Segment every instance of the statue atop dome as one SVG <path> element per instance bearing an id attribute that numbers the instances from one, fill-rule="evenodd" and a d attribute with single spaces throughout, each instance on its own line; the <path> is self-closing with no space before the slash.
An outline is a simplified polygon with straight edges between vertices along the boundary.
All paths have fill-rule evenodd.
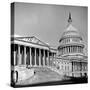
<path id="1" fill-rule="evenodd" d="M 69 15 L 68 22 L 70 25 L 72 22 L 71 13 L 69 11 Z"/>

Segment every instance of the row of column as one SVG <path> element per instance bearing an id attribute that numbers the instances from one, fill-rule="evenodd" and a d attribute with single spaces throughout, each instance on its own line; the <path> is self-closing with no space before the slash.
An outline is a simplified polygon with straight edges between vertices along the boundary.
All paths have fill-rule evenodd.
<path id="1" fill-rule="evenodd" d="M 80 75 L 83 71 L 87 71 L 87 63 L 85 62 L 72 62 L 72 70 L 73 74 L 72 72 L 73 76 L 74 76 L 74 72 L 76 72 L 80 71 Z"/>
<path id="2" fill-rule="evenodd" d="M 65 46 L 67 47 L 63 47 L 59 49 L 60 53 L 63 54 L 76 52 L 79 53 L 83 53 L 83 48 L 80 46 Z"/>
<path id="3" fill-rule="evenodd" d="M 73 71 L 87 71 L 87 66 L 86 62 L 72 62 L 73 64 Z"/>
<path id="4" fill-rule="evenodd" d="M 26 53 L 27 52 L 26 46 L 24 46 L 23 54 L 21 53 L 21 50 L 20 50 L 20 45 L 17 45 L 18 46 L 18 49 L 15 50 L 13 50 L 13 57 L 14 57 L 14 65 L 21 65 L 24 64 L 24 65 L 27 65 L 27 62 L 30 62 L 28 63 L 30 66 L 33 66 L 32 62 L 34 62 L 34 66 L 37 66 L 37 58 L 39 59 L 38 62 L 40 64 L 38 66 L 41 66 L 42 64 L 44 67 L 45 65 L 49 65 L 50 64 L 50 60 L 49 60 L 49 51 L 48 50 L 44 50 L 44 49 L 42 50 L 43 51 L 43 56 L 41 51 L 41 49 L 38 49 L 39 50 L 38 57 L 37 57 L 37 48 L 33 48 L 34 52 L 32 51 L 32 47 L 28 47 L 29 48 L 29 51 L 28 54 Z M 34 56 L 32 55 L 33 52 Z M 47 56 L 46 56 L 46 53 L 47 53 Z M 47 52 L 45 53 L 45 52 Z M 28 55 L 29 54 L 29 55 Z M 28 58 L 27 58 L 28 57 Z M 23 62 L 23 63 L 22 63 Z"/>

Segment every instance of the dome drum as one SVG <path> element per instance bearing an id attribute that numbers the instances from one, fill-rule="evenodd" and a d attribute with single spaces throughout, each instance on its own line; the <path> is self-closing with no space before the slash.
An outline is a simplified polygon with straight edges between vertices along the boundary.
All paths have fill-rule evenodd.
<path id="1" fill-rule="evenodd" d="M 67 44 L 59 44 L 61 45 L 57 47 L 60 48 L 62 48 L 70 46 L 75 46 L 84 48 L 84 45 L 82 44 L 74 43 L 71 43 Z"/>
<path id="2" fill-rule="evenodd" d="M 75 54 L 80 53 L 78 54 L 83 54 L 83 50 L 84 46 L 82 43 L 82 45 L 78 44 L 80 45 L 75 44 L 77 45 L 73 44 L 74 45 L 69 44 L 67 45 L 60 45 L 58 48 L 59 54 L 60 56 L 70 54 Z"/>
<path id="3" fill-rule="evenodd" d="M 73 38 L 75 38 L 81 41 L 83 40 L 82 37 L 78 36 L 73 35 L 75 36 L 71 35 L 73 36 L 67 35 L 69 36 L 62 36 L 59 41 L 60 44 L 63 40 L 64 40 L 68 38 L 68 39 Z"/>

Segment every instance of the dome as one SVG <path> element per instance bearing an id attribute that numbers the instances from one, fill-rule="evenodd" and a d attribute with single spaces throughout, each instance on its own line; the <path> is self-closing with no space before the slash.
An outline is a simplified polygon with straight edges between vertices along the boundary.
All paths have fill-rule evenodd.
<path id="1" fill-rule="evenodd" d="M 83 55 L 84 42 L 83 41 L 81 36 L 78 31 L 72 24 L 71 14 L 69 14 L 68 24 L 61 37 L 59 41 L 58 52 L 59 50 L 59 56 L 64 56 L 65 58 L 65 56 L 69 57 L 69 55 L 72 56 L 79 55 Z"/>
<path id="2" fill-rule="evenodd" d="M 71 14 L 70 13 L 68 21 L 68 25 L 61 37 L 59 41 L 60 43 L 63 39 L 70 38 L 77 38 L 81 40 L 82 40 L 82 38 L 78 31 L 72 24 Z"/>
<path id="3" fill-rule="evenodd" d="M 61 38 L 74 37 L 80 37 L 81 39 L 81 37 L 77 29 L 72 26 L 72 24 L 70 24 L 66 29 L 64 33 L 63 33 Z"/>

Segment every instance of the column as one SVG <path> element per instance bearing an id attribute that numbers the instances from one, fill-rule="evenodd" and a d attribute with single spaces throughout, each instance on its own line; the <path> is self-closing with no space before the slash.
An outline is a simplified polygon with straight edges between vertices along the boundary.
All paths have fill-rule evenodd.
<path id="1" fill-rule="evenodd" d="M 62 51 L 64 55 L 64 48 L 62 48 Z"/>
<path id="2" fill-rule="evenodd" d="M 61 48 L 61 56 L 63 53 L 63 48 Z"/>
<path id="3" fill-rule="evenodd" d="M 79 47 L 79 53 L 80 51 L 80 45 Z"/>
<path id="4" fill-rule="evenodd" d="M 70 53 L 72 53 L 71 50 L 71 45 L 70 48 Z"/>
<path id="5" fill-rule="evenodd" d="M 71 47 L 71 54 L 72 52 L 72 45 Z"/>
<path id="6" fill-rule="evenodd" d="M 81 46 L 81 53 L 83 53 L 83 48 Z"/>
<path id="7" fill-rule="evenodd" d="M 82 54 L 83 52 L 83 46 L 82 48 Z"/>
<path id="8" fill-rule="evenodd" d="M 66 54 L 66 48 L 64 46 L 64 54 Z"/>
<path id="9" fill-rule="evenodd" d="M 65 54 L 67 54 L 67 47 L 65 47 Z"/>
<path id="10" fill-rule="evenodd" d="M 79 54 L 80 52 L 80 45 L 79 47 Z"/>
<path id="11" fill-rule="evenodd" d="M 73 52 L 73 45 L 72 47 L 72 54 Z"/>
<path id="12" fill-rule="evenodd" d="M 68 54 L 69 52 L 69 45 L 68 47 Z"/>
<path id="13" fill-rule="evenodd" d="M 59 52 L 60 56 L 62 53 L 62 49 L 60 48 L 59 50 L 60 54 Z"/>
<path id="14" fill-rule="evenodd" d="M 24 46 L 24 63 L 26 66 L 26 46 Z"/>
<path id="15" fill-rule="evenodd" d="M 79 45 L 78 47 L 78 53 L 79 51 Z"/>
<path id="16" fill-rule="evenodd" d="M 69 45 L 68 47 L 68 54 L 69 52 Z"/>
<path id="17" fill-rule="evenodd" d="M 73 54 L 74 52 L 74 45 L 73 47 Z"/>
<path id="18" fill-rule="evenodd" d="M 14 62 L 13 62 L 15 67 L 16 63 L 16 51 L 13 52 L 14 58 Z"/>
<path id="19" fill-rule="evenodd" d="M 30 66 L 32 66 L 32 60 L 31 51 L 31 47 L 29 48 L 30 50 Z"/>
<path id="20" fill-rule="evenodd" d="M 70 52 L 72 53 L 72 45 L 70 48 Z"/>
<path id="21" fill-rule="evenodd" d="M 72 52 L 74 53 L 74 45 L 72 48 Z"/>
<path id="22" fill-rule="evenodd" d="M 72 76 L 74 76 L 73 71 L 73 67 L 74 69 L 73 65 L 74 65 L 72 61 Z"/>
<path id="23" fill-rule="evenodd" d="M 20 45 L 18 45 L 18 64 L 20 65 L 21 64 L 21 60 L 20 49 Z"/>
<path id="24" fill-rule="evenodd" d="M 35 67 L 37 65 L 36 62 L 36 47 L 35 50 Z"/>
<path id="25" fill-rule="evenodd" d="M 49 55 L 49 51 L 47 51 L 47 56 L 48 58 L 47 63 L 48 61 L 47 65 L 49 66 L 50 63 L 49 60 L 50 62 L 49 58 L 50 60 Z"/>
<path id="26" fill-rule="evenodd" d="M 55 52 L 54 54 L 54 61 L 55 59 Z M 65 48 L 64 49 L 65 51 Z"/>
<path id="27" fill-rule="evenodd" d="M 56 52 L 55 54 L 55 61 L 56 59 Z"/>
<path id="28" fill-rule="evenodd" d="M 77 47 L 77 54 L 78 52 L 78 45 Z"/>
<path id="29" fill-rule="evenodd" d="M 63 46 L 63 54 L 65 54 L 65 48 Z"/>
<path id="30" fill-rule="evenodd" d="M 81 78 L 82 76 L 82 62 L 80 62 L 80 66 Z"/>
<path id="31" fill-rule="evenodd" d="M 81 54 L 81 45 L 79 48 Z"/>
<path id="32" fill-rule="evenodd" d="M 81 47 L 79 45 L 79 51 L 81 54 Z"/>
<path id="33" fill-rule="evenodd" d="M 70 45 L 68 48 L 69 50 L 68 50 L 70 54 Z"/>
<path id="34" fill-rule="evenodd" d="M 80 51 L 82 54 L 82 47 L 80 45 Z"/>
<path id="35" fill-rule="evenodd" d="M 67 46 L 67 53 L 69 53 L 69 50 Z"/>
<path id="36" fill-rule="evenodd" d="M 68 46 L 67 48 L 67 54 L 68 52 Z"/>
<path id="37" fill-rule="evenodd" d="M 75 54 L 76 52 L 76 45 L 75 47 Z"/>
<path id="38" fill-rule="evenodd" d="M 41 66 L 41 49 L 39 49 L 39 66 Z"/>
<path id="39" fill-rule="evenodd" d="M 60 48 L 58 49 L 59 53 L 60 55 L 61 53 Z"/>
<path id="40" fill-rule="evenodd" d="M 74 45 L 72 48 L 72 52 L 74 53 Z"/>
<path id="41" fill-rule="evenodd" d="M 77 45 L 76 47 L 76 53 L 77 51 Z"/>
<path id="42" fill-rule="evenodd" d="M 64 55 L 65 53 L 65 46 L 64 48 Z"/>
<path id="43" fill-rule="evenodd" d="M 63 55 L 63 48 L 61 48 L 62 53 Z"/>
<path id="44" fill-rule="evenodd" d="M 79 47 L 77 47 L 78 49 L 77 48 L 79 54 Z"/>
<path id="45" fill-rule="evenodd" d="M 53 51 L 52 54 L 52 61 L 54 59 L 53 56 Z M 64 50 L 64 49 L 63 48 L 63 50 Z"/>
<path id="46" fill-rule="evenodd" d="M 65 54 L 67 54 L 67 47 L 65 47 Z"/>
<path id="47" fill-rule="evenodd" d="M 70 49 L 71 47 L 69 45 L 69 52 L 70 54 Z"/>
<path id="48" fill-rule="evenodd" d="M 61 54 L 62 56 L 63 52 L 62 48 L 60 48 L 61 50 Z"/>
<path id="49" fill-rule="evenodd" d="M 44 54 L 43 59 L 43 64 L 45 67 L 45 50 L 43 50 Z"/>
<path id="50" fill-rule="evenodd" d="M 69 47 L 69 54 L 70 52 L 70 45 Z"/>

